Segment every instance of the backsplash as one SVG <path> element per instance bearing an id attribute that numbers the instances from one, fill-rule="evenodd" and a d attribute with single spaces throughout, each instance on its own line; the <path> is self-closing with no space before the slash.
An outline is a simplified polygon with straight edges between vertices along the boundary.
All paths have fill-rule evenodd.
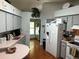
<path id="1" fill-rule="evenodd" d="M 73 29 L 73 31 L 75 35 L 76 37 L 76 35 L 79 36 L 79 29 Z"/>
<path id="2" fill-rule="evenodd" d="M 14 32 L 16 37 L 17 36 L 20 35 L 20 29 L 15 29 L 17 30 L 8 31 L 0 33 L 0 38 L 5 37 L 7 37 L 8 34 L 12 34 L 12 36 Z"/>

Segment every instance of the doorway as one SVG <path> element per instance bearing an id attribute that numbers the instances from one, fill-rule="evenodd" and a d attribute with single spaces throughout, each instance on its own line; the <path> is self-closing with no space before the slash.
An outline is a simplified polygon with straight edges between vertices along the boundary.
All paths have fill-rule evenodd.
<path id="1" fill-rule="evenodd" d="M 41 27 L 41 23 L 40 19 L 30 19 L 30 38 L 32 39 L 36 39 L 40 40 L 40 33 Z"/>

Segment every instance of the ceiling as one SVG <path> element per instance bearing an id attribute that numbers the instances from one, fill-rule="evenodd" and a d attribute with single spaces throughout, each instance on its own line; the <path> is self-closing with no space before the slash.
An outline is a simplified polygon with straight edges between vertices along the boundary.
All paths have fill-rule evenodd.
<path id="1" fill-rule="evenodd" d="M 19 9 L 23 11 L 30 11 L 32 9 L 30 8 L 36 7 L 41 10 L 44 3 L 53 2 L 64 2 L 68 0 L 9 0 L 11 3 L 13 5 Z"/>

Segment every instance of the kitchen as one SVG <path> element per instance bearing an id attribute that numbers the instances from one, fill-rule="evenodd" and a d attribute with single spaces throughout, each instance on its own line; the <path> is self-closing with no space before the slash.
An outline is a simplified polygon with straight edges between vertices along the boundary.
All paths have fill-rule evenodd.
<path id="1" fill-rule="evenodd" d="M 79 59 L 79 29 L 79 1 L 75 0 L 77 1 L 71 1 L 73 0 L 68 1 L 64 0 L 65 1 L 59 0 L 61 1 L 55 0 L 57 1 L 53 0 L 48 1 L 48 0 L 43 1 L 39 0 L 40 1 L 35 0 L 33 1 L 30 3 L 31 0 L 29 1 L 23 1 L 19 0 L 21 1 L 15 0 L 17 1 L 13 0 L 11 1 L 9 0 L 0 0 L 0 30 L 0 58 L 3 59 L 13 59 L 11 58 L 16 59 L 21 59 L 28 55 L 30 51 L 30 47 L 29 49 L 30 43 L 30 19 L 32 19 L 31 13 L 32 14 L 31 8 L 33 8 L 39 6 L 38 8 L 41 12 L 40 13 L 41 24 L 40 33 L 41 31 L 40 36 L 40 46 L 44 46 L 46 47 L 44 51 L 45 51 L 57 58 L 57 57 L 59 58 L 61 57 L 63 59 Z M 36 4 L 31 5 L 27 6 L 33 2 L 33 3 L 35 2 Z M 43 43 L 43 39 L 46 39 L 45 43 L 44 41 Z M 19 50 L 22 49 L 22 51 Z M 6 51 L 1 51 L 4 50 Z M 35 19 L 34 17 L 33 19 Z M 41 7 L 42 6 L 44 7 Z"/>

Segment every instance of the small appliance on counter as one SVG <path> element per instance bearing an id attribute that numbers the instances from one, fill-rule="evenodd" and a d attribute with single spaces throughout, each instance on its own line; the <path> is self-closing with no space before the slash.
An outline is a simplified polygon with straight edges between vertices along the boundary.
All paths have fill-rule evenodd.
<path id="1" fill-rule="evenodd" d="M 3 44 L 1 43 L 6 43 L 6 37 L 2 37 L 1 39 L 0 37 L 0 43 Z"/>
<path id="2" fill-rule="evenodd" d="M 9 34 L 10 38 L 11 41 L 13 38 L 14 38 L 12 34 Z"/>
<path id="3" fill-rule="evenodd" d="M 19 35 L 21 34 L 20 29 L 15 29 L 17 30 L 14 30 L 10 33 L 13 34 L 9 36 L 12 37 L 13 37 L 14 40 L 18 40 L 20 38 Z"/>
<path id="4" fill-rule="evenodd" d="M 63 35 L 64 37 L 64 39 L 65 37 L 67 41 L 73 41 L 74 40 L 74 36 L 75 36 L 74 32 L 70 31 L 64 31 Z"/>
<path id="5" fill-rule="evenodd" d="M 7 34 L 6 35 L 6 41 L 12 40 L 14 37 L 11 33 Z"/>

